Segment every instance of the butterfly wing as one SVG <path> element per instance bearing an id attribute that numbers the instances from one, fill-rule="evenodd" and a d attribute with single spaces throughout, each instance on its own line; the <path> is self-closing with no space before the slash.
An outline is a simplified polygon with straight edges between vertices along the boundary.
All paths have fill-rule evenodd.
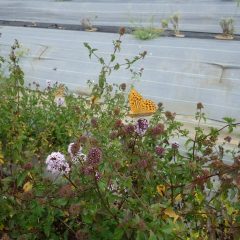
<path id="1" fill-rule="evenodd" d="M 129 99 L 130 111 L 134 114 L 136 114 L 140 112 L 141 110 L 141 103 L 143 99 L 141 95 L 134 89 L 132 89 L 129 95 Z"/>
<path id="2" fill-rule="evenodd" d="M 129 95 L 130 114 L 130 116 L 145 116 L 153 114 L 157 109 L 156 104 L 152 101 L 147 99 L 143 99 L 143 97 L 134 89 L 132 89 Z"/>
<path id="3" fill-rule="evenodd" d="M 156 104 L 152 101 L 147 99 L 143 100 L 141 104 L 142 105 L 141 109 L 142 107 L 142 112 L 146 114 L 152 114 L 156 112 L 157 108 Z"/>

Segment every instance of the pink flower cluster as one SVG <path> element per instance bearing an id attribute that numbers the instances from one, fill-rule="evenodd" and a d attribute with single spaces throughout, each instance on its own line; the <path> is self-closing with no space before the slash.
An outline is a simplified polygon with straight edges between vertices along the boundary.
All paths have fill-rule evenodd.
<path id="1" fill-rule="evenodd" d="M 144 135 L 146 132 L 148 128 L 148 121 L 149 120 L 145 119 L 140 118 L 140 120 L 139 118 L 135 126 L 135 132 L 140 135 Z"/>

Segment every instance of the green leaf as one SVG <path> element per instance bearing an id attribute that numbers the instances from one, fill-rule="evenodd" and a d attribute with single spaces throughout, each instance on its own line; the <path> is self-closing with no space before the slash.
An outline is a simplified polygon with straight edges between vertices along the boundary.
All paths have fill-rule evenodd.
<path id="1" fill-rule="evenodd" d="M 99 58 L 99 61 L 102 65 L 106 63 L 105 62 L 103 58 L 101 58 L 103 57 Z"/>
<path id="2" fill-rule="evenodd" d="M 151 231 L 150 232 L 150 236 L 148 240 L 157 240 L 157 238 L 155 234 Z"/>
<path id="3" fill-rule="evenodd" d="M 91 50 L 91 48 L 89 44 L 85 42 L 83 43 L 86 48 L 90 50 Z"/>
<path id="4" fill-rule="evenodd" d="M 113 239 L 116 240 L 121 240 L 124 234 L 124 230 L 121 228 L 116 228 L 114 232 L 114 234 Z"/>
<path id="5" fill-rule="evenodd" d="M 112 63 L 115 59 L 115 54 L 111 54 L 111 61 Z"/>
<path id="6" fill-rule="evenodd" d="M 114 66 L 114 70 L 118 70 L 120 68 L 120 64 L 118 63 Z"/>
<path id="7" fill-rule="evenodd" d="M 27 175 L 27 172 L 20 172 L 18 176 L 17 177 L 17 185 L 18 187 L 22 186 L 25 179 Z"/>

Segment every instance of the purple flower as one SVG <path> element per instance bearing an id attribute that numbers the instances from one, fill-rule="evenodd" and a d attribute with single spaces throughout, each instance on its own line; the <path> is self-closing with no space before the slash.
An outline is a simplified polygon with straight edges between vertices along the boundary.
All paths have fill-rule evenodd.
<path id="1" fill-rule="evenodd" d="M 179 147 L 179 143 L 177 142 L 173 142 L 172 145 L 172 149 L 173 149 L 177 150 Z"/>
<path id="2" fill-rule="evenodd" d="M 93 166 L 85 166 L 84 165 L 83 170 L 84 175 L 88 176 L 93 175 L 94 171 L 94 170 Z"/>
<path id="3" fill-rule="evenodd" d="M 139 162 L 139 167 L 143 168 L 147 168 L 148 164 L 148 161 L 144 159 Z"/>
<path id="4" fill-rule="evenodd" d="M 102 153 L 100 149 L 98 148 L 91 148 L 87 156 L 87 160 L 88 164 L 92 164 L 93 165 L 97 164 L 101 161 L 102 155 Z"/>
<path id="5" fill-rule="evenodd" d="M 47 89 L 50 89 L 51 87 L 51 80 L 46 80 Z"/>
<path id="6" fill-rule="evenodd" d="M 65 158 L 64 155 L 59 152 L 53 152 L 47 157 L 46 162 L 47 166 L 47 170 L 53 174 L 68 174 L 70 172 L 70 168 L 68 163 L 67 163 Z"/>
<path id="7" fill-rule="evenodd" d="M 151 130 L 152 135 L 154 136 L 159 135 L 163 133 L 164 133 L 164 125 L 161 123 L 158 124 L 153 128 Z"/>
<path id="8" fill-rule="evenodd" d="M 125 133 L 128 134 L 132 134 L 134 132 L 135 128 L 135 126 L 131 124 L 129 124 L 125 126 L 124 129 Z"/>
<path id="9" fill-rule="evenodd" d="M 135 126 L 135 132 L 140 135 L 144 135 L 148 128 L 148 120 L 146 119 L 138 119 L 138 120 Z"/>
<path id="10" fill-rule="evenodd" d="M 56 105 L 59 107 L 66 105 L 65 104 L 65 98 L 63 97 L 56 97 L 55 100 Z"/>
<path id="11" fill-rule="evenodd" d="M 98 182 L 100 180 L 101 176 L 101 175 L 97 170 L 95 173 L 95 178 Z"/>
<path id="12" fill-rule="evenodd" d="M 158 156 L 163 156 L 165 151 L 165 149 L 164 148 L 160 146 L 156 146 L 155 151 Z"/>

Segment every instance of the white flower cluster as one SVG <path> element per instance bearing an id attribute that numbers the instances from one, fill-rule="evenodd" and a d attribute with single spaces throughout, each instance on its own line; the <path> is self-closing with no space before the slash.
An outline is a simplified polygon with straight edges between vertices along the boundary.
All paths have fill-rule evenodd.
<path id="1" fill-rule="evenodd" d="M 59 175 L 68 174 L 70 172 L 70 168 L 69 165 L 66 160 L 63 154 L 59 152 L 53 152 L 48 156 L 46 160 L 47 168 L 48 171 L 55 175 L 56 174 L 61 174 Z"/>

